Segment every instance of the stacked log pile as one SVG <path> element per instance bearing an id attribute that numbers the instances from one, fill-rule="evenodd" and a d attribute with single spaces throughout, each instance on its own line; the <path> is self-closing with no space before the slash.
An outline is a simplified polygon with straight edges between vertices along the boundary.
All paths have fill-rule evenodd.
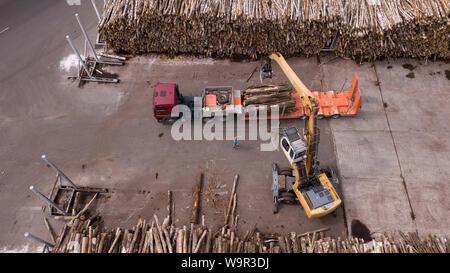
<path id="1" fill-rule="evenodd" d="M 113 230 L 101 230 L 98 219 L 92 219 L 71 221 L 63 227 L 61 234 L 57 238 L 53 253 L 367 253 L 371 252 L 382 253 L 450 253 L 450 242 L 447 237 L 430 236 L 420 239 L 417 233 L 401 234 L 401 239 L 394 239 L 386 235 L 376 240 L 365 242 L 359 238 L 335 238 L 324 236 L 324 232 L 314 232 L 303 234 L 290 233 L 286 235 L 272 234 L 264 234 L 254 228 L 246 232 L 243 238 L 239 236 L 235 225 L 224 227 L 215 232 L 210 228 L 202 225 L 179 228 L 169 224 L 169 216 L 161 222 L 155 214 L 151 221 L 140 219 L 134 228 L 128 229 L 117 228 Z"/>
<path id="2" fill-rule="evenodd" d="M 337 55 L 362 60 L 371 60 L 376 58 L 389 57 L 449 58 L 450 27 L 449 23 L 450 3 L 446 0 L 352 0 L 346 5 L 344 0 L 161 0 L 108 0 L 98 27 L 108 46 L 116 51 L 136 54 L 149 53 L 190 54 L 223 57 L 239 56 L 253 59 L 263 57 L 273 52 L 281 52 L 284 56 L 317 54 L 338 32 L 340 37 L 335 47 Z"/>
<path id="3" fill-rule="evenodd" d="M 359 60 L 374 60 L 381 57 L 403 57 L 426 58 L 432 57 L 446 59 L 450 58 L 450 27 L 449 23 L 450 9 L 450 2 L 443 0 L 354 0 L 349 2 L 340 31 L 340 42 L 335 46 L 338 55 Z"/>
<path id="4" fill-rule="evenodd" d="M 333 37 L 337 31 L 339 16 L 343 8 L 341 1 L 318 0 L 313 2 L 309 1 L 225 0 L 109 0 L 103 13 L 103 18 L 99 24 L 99 30 L 109 46 L 115 50 L 136 54 L 144 53 L 193 54 L 221 57 L 237 56 L 242 57 L 257 58 L 272 52 L 279 51 L 287 55 L 301 54 L 310 55 L 318 53 L 325 43 Z"/>
<path id="5" fill-rule="evenodd" d="M 255 226 L 242 236 L 238 230 L 237 197 L 236 192 L 238 177 L 236 174 L 233 184 L 223 226 L 214 231 L 205 225 L 204 215 L 200 225 L 190 224 L 189 229 L 186 225 L 177 228 L 173 219 L 173 200 L 170 190 L 168 196 L 168 216 L 161 221 L 155 213 L 150 220 L 140 219 L 132 229 L 125 229 L 118 227 L 114 229 L 104 229 L 100 216 L 89 216 L 89 204 L 72 219 L 64 225 L 60 233 L 56 238 L 52 253 L 367 253 L 371 252 L 386 253 L 450 253 L 450 241 L 448 237 L 429 236 L 425 238 L 420 238 L 417 233 L 404 234 L 400 232 L 400 239 L 395 239 L 385 234 L 378 239 L 367 242 L 359 238 L 334 238 L 323 235 L 327 228 L 300 234 L 293 232 L 287 234 L 261 233 Z"/>
<path id="6" fill-rule="evenodd" d="M 263 107 L 266 107 L 267 111 L 270 112 L 271 107 L 278 106 L 280 113 L 284 110 L 285 114 L 296 110 L 296 100 L 291 97 L 292 89 L 288 84 L 280 83 L 274 83 L 272 84 L 257 84 L 248 86 L 247 88 L 241 91 L 243 99 L 243 104 L 246 108 L 246 110 L 251 109 L 249 106 L 253 106 L 255 110 L 259 110 Z"/>

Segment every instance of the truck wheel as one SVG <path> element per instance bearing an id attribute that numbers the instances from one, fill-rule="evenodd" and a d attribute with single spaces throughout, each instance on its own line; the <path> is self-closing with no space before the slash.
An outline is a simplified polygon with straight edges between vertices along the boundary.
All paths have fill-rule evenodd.
<path id="1" fill-rule="evenodd" d="M 294 204 L 295 200 L 294 194 L 293 194 L 289 192 L 284 192 L 282 193 L 281 194 L 281 198 L 283 198 L 283 202 L 287 204 Z"/>
<path id="2" fill-rule="evenodd" d="M 324 115 L 317 115 L 317 119 L 321 120 L 322 119 L 324 118 Z"/>
<path id="3" fill-rule="evenodd" d="M 229 102 L 229 96 L 226 94 L 220 94 L 217 99 L 217 102 L 220 104 L 224 104 L 228 102 Z"/>
<path id="4" fill-rule="evenodd" d="M 157 122 L 160 123 L 162 123 L 163 119 L 161 118 L 157 118 Z"/>
<path id="5" fill-rule="evenodd" d="M 341 116 L 339 114 L 335 114 L 333 115 L 332 116 L 333 119 L 337 119 Z"/>
<path id="6" fill-rule="evenodd" d="M 278 172 L 280 175 L 291 176 L 292 176 L 293 170 L 292 168 L 279 168 Z"/>

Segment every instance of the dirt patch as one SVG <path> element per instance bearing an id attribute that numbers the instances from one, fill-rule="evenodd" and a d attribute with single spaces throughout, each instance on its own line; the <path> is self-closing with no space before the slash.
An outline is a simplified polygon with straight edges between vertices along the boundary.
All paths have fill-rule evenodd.
<path id="1" fill-rule="evenodd" d="M 404 64 L 401 66 L 405 69 L 409 69 L 408 70 L 412 71 L 417 67 L 412 65 L 413 64 Z"/>
<path id="2" fill-rule="evenodd" d="M 353 219 L 351 223 L 351 235 L 354 237 L 360 238 L 367 242 L 372 240 L 372 238 L 370 234 L 370 230 L 368 229 L 366 225 L 357 219 Z"/>
<path id="3" fill-rule="evenodd" d="M 427 144 L 429 145 L 427 145 L 430 150 L 434 152 L 441 152 L 446 150 L 447 148 L 445 144 L 445 143 L 440 142 L 436 141 L 432 141 Z"/>
<path id="4" fill-rule="evenodd" d="M 447 80 L 450 80 L 450 70 L 445 70 L 445 73 Z"/>
<path id="5" fill-rule="evenodd" d="M 415 78 L 415 74 L 412 72 L 408 73 L 406 76 L 407 78 L 411 78 L 411 79 Z"/>
<path id="6" fill-rule="evenodd" d="M 390 66 L 387 66 L 387 69 L 392 69 L 392 65 L 388 65 Z"/>

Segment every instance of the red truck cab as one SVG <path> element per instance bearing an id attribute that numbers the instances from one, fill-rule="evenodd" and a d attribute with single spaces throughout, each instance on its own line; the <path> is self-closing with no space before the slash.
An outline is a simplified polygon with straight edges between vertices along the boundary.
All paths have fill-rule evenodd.
<path id="1" fill-rule="evenodd" d="M 154 88 L 154 106 L 153 104 L 154 117 L 159 121 L 166 119 L 170 119 L 173 107 L 179 104 L 181 99 L 177 84 L 173 83 L 158 83 Z"/>

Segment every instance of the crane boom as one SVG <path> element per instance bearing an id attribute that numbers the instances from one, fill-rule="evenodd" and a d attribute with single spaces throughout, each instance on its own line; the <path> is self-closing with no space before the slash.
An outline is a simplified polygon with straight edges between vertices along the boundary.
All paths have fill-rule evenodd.
<path id="1" fill-rule="evenodd" d="M 308 151 L 306 160 L 305 165 L 305 169 L 306 175 L 311 175 L 311 169 L 315 162 L 315 157 L 317 150 L 317 144 L 318 129 L 316 125 L 316 117 L 318 109 L 318 104 L 315 96 L 304 84 L 299 78 L 286 61 L 283 56 L 279 53 L 274 53 L 269 56 L 269 58 L 277 62 L 280 67 L 296 91 L 300 96 L 303 105 L 310 113 L 309 117 L 306 117 L 305 126 L 303 133 L 305 139 L 308 147 Z"/>
<path id="2" fill-rule="evenodd" d="M 316 160 L 316 155 L 318 150 L 319 136 L 320 133 L 316 123 L 319 106 L 316 96 L 305 86 L 280 53 L 274 53 L 269 56 L 265 68 L 262 72 L 272 74 L 270 60 L 276 61 L 298 94 L 306 111 L 309 111 L 309 116 L 305 116 L 305 126 L 303 130 L 303 138 L 306 145 L 306 154 L 302 154 L 304 151 L 299 144 L 300 136 L 297 129 L 293 130 L 291 128 L 283 130 L 283 137 L 280 144 L 286 156 L 291 163 L 295 180 L 290 182 L 292 191 L 294 192 L 309 218 L 314 218 L 326 215 L 336 210 L 341 205 L 341 200 L 334 186 L 330 181 L 326 173 L 319 171 Z M 273 167 L 273 187 L 275 208 L 279 201 L 278 178 L 278 173 L 277 168 Z M 286 198 L 290 198 L 285 196 L 280 198 Z M 289 181 L 287 177 L 285 181 Z"/>
<path id="3" fill-rule="evenodd" d="M 314 95 L 304 84 L 298 77 L 296 74 L 288 64 L 284 58 L 280 53 L 273 53 L 268 57 L 271 59 L 277 62 L 280 67 L 293 86 L 295 90 L 299 93 L 301 97 L 306 97 L 306 98 L 310 97 L 315 99 Z M 310 103 L 306 100 L 303 100 L 304 103 Z"/>

